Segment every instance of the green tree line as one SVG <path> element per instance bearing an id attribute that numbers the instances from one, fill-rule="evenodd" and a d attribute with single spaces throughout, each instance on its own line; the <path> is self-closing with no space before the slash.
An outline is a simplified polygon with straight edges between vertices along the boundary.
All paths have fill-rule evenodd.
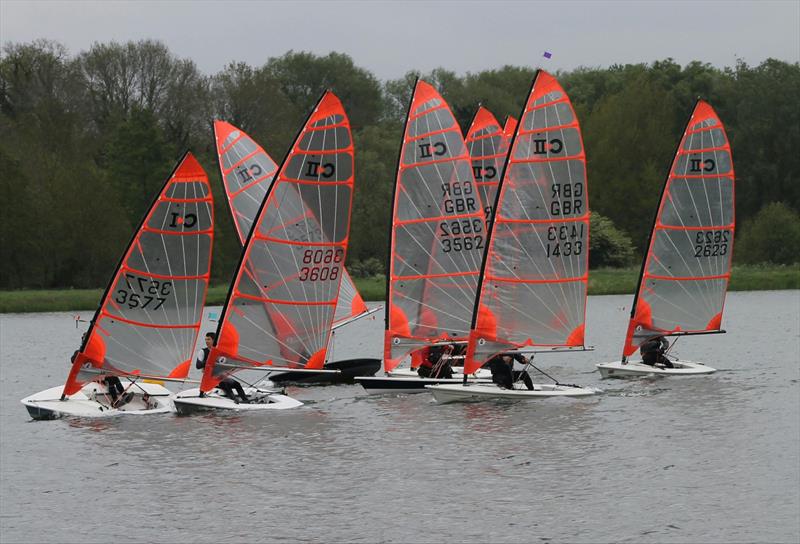
<path id="1" fill-rule="evenodd" d="M 343 53 L 317 54 L 290 51 L 257 67 L 235 61 L 213 76 L 201 73 L 191 59 L 179 58 L 160 42 L 99 43 L 75 55 L 56 42 L 43 41 L 5 44 L 0 59 L 0 193 L 4 205 L 0 230 L 0 289 L 103 286 L 139 220 L 182 151 L 192 149 L 208 173 L 215 191 L 216 226 L 213 271 L 214 281 L 226 282 L 239 257 L 239 247 L 217 166 L 210 123 L 220 117 L 250 133 L 279 163 L 308 112 L 325 88 L 332 88 L 342 100 L 351 119 L 356 149 L 356 189 L 348 264 L 369 274 L 379 271 L 386 257 L 390 202 L 405 112 L 416 75 L 439 87 L 465 131 L 480 101 L 499 117 L 520 115 L 535 69 L 511 65 L 462 76 L 443 68 L 382 82 Z M 662 185 L 678 140 L 697 96 L 710 100 L 726 124 L 733 148 L 737 182 L 737 217 L 746 244 L 736 259 L 797 261 L 800 250 L 800 152 L 800 65 L 770 59 L 754 67 L 743 63 L 722 69 L 698 62 L 682 66 L 668 59 L 650 63 L 579 69 L 555 73 L 571 97 L 581 121 L 587 153 L 591 208 L 599 214 L 592 222 L 600 235 L 594 247 L 614 249 L 608 259 L 593 259 L 597 266 L 633 262 L 645 244 Z M 773 235 L 781 252 L 763 250 Z"/>

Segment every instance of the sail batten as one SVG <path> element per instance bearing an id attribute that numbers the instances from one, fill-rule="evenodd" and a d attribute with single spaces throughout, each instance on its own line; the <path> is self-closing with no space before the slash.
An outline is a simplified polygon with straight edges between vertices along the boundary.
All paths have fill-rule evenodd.
<path id="1" fill-rule="evenodd" d="M 633 354 L 643 342 L 652 337 L 679 332 L 684 333 L 716 332 L 721 330 L 721 320 L 730 273 L 735 225 L 734 202 L 734 173 L 730 145 L 723 125 L 711 106 L 700 99 L 694 109 L 680 142 L 665 182 L 638 283 L 623 351 L 624 358 Z"/>
<path id="2" fill-rule="evenodd" d="M 283 367 L 317 369 L 323 366 L 331 327 L 334 321 L 344 276 L 344 265 L 348 240 L 354 176 L 354 153 L 348 120 L 340 101 L 332 92 L 326 92 L 308 118 L 262 198 L 260 207 L 251 218 L 252 227 L 245 242 L 243 253 L 219 322 L 217 341 L 204 370 L 201 389 L 207 392 L 235 368 L 275 365 Z M 225 131 L 219 130 L 217 139 L 225 141 Z M 348 317 L 353 310 L 353 303 L 346 310 Z"/>
<path id="3" fill-rule="evenodd" d="M 518 124 L 507 121 L 504 132 L 514 127 L 514 134 L 496 197 L 496 204 L 474 309 L 464 372 L 475 372 L 490 356 L 505 350 L 533 346 L 562 347 L 579 347 L 583 345 L 588 275 L 588 251 L 589 219 L 585 159 L 580 128 L 569 98 L 555 79 L 544 71 L 538 71 Z"/>
<path id="4" fill-rule="evenodd" d="M 179 162 L 146 213 L 119 263 L 75 359 L 64 390 L 65 395 L 72 395 L 97 375 L 82 370 L 101 370 L 120 375 L 146 375 L 183 378 L 187 376 L 199 329 L 209 280 L 213 234 L 213 202 L 206 174 L 191 153 L 187 153 Z"/>

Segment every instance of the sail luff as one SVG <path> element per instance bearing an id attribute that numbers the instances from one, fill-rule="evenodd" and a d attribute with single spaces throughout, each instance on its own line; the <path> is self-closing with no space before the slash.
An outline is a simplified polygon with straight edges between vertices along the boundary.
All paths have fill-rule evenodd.
<path id="1" fill-rule="evenodd" d="M 589 215 L 583 142 L 578 121 L 568 96 L 553 77 L 540 70 L 535 77 L 514 134 L 496 197 L 495 217 L 491 226 L 474 308 L 465 364 L 465 373 L 475 372 L 491 355 L 505 350 L 529 346 L 582 346 L 584 338 L 588 257 Z"/>
<path id="2" fill-rule="evenodd" d="M 735 175 L 729 141 L 722 122 L 708 103 L 698 99 L 681 137 L 664 183 L 638 282 L 623 350 L 623 360 L 635 352 L 644 340 L 657 336 L 678 332 L 699 332 L 720 330 L 730 272 L 735 226 Z"/>

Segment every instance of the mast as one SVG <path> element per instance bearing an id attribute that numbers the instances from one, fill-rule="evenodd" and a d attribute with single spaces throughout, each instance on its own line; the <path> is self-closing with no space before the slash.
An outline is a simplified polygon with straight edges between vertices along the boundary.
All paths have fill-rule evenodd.
<path id="1" fill-rule="evenodd" d="M 392 250 L 394 239 L 394 229 L 393 225 L 394 221 L 398 183 L 396 179 L 392 191 L 390 214 L 388 243 L 386 269 L 386 281 L 385 298 L 386 302 L 385 315 L 385 330 L 387 333 L 390 329 L 391 297 L 390 299 L 392 256 Z M 417 75 L 414 82 L 411 95 L 409 101 L 398 152 L 397 167 L 396 178 L 398 177 L 401 169 L 402 161 L 402 156 L 405 145 L 405 136 L 408 126 L 411 110 L 413 104 L 419 78 Z"/>

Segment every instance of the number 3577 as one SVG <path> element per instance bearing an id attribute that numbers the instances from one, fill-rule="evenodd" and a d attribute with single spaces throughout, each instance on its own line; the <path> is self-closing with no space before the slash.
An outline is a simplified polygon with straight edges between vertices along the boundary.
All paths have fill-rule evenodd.
<path id="1" fill-rule="evenodd" d="M 126 306 L 131 309 L 148 309 L 157 310 L 166 302 L 167 298 L 172 292 L 172 283 L 169 281 L 160 281 L 156 279 L 141 277 L 126 273 L 124 277 L 125 283 L 125 287 L 121 288 L 116 291 L 114 300 L 117 304 Z"/>

